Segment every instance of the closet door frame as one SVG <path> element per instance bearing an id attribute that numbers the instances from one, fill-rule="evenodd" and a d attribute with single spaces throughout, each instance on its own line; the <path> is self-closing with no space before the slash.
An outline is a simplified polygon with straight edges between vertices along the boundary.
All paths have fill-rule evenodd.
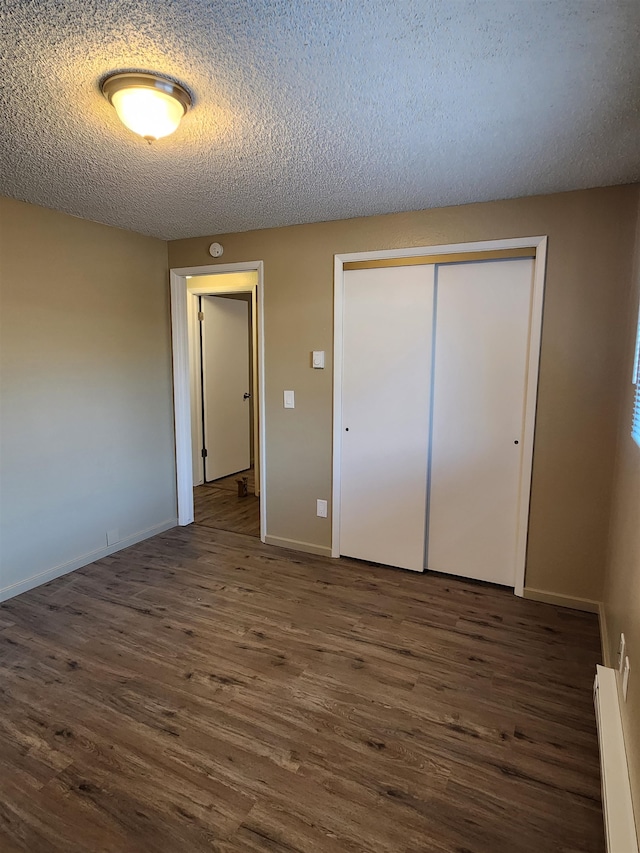
<path id="1" fill-rule="evenodd" d="M 532 292 L 522 456 L 516 541 L 517 540 L 514 593 L 519 596 L 524 595 L 526 555 L 537 396 L 547 249 L 547 236 L 530 237 L 443 245 L 393 249 L 334 255 L 334 338 L 333 361 L 333 455 L 332 478 L 332 557 L 339 557 L 341 472 L 342 458 L 342 399 L 344 279 L 345 265 L 360 262 L 391 261 L 390 266 L 411 263 L 411 259 L 427 256 L 431 263 L 438 263 L 437 256 L 456 255 L 468 255 L 467 261 L 476 260 L 477 253 L 530 249 L 535 250 L 533 287 Z"/>

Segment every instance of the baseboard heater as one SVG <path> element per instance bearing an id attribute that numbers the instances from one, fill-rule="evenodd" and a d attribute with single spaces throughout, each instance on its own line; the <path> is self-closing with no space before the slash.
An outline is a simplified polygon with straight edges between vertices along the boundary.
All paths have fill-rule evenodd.
<path id="1" fill-rule="evenodd" d="M 615 669 L 598 665 L 594 685 L 594 700 L 599 742 L 602 788 L 602 801 L 607 849 L 608 853 L 638 853 L 638 847 L 624 738 Z"/>

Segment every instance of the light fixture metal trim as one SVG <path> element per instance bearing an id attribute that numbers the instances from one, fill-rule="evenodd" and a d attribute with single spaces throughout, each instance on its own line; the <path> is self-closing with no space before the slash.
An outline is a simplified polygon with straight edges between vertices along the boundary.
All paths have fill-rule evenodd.
<path id="1" fill-rule="evenodd" d="M 188 91 L 178 83 L 154 74 L 143 72 L 124 72 L 110 75 L 101 83 L 101 90 L 104 96 L 112 103 L 113 94 L 123 89 L 140 88 L 156 89 L 174 98 L 181 104 L 185 114 L 192 104 L 192 98 Z"/>

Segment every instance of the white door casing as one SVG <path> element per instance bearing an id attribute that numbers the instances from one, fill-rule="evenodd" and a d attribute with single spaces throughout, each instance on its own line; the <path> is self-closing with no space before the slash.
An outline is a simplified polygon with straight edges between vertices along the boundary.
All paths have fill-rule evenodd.
<path id="1" fill-rule="evenodd" d="M 400 268 L 351 271 L 345 274 L 342 392 L 343 406 L 340 554 L 419 571 L 423 571 L 427 477 L 427 438 L 429 422 L 429 399 L 434 267 L 416 266 Z"/>
<path id="2" fill-rule="evenodd" d="M 199 314 L 200 302 L 199 297 L 187 292 L 187 310 L 190 384 L 189 388 L 190 400 L 190 414 L 193 487 L 204 484 L 204 460 L 202 454 L 204 443 L 202 408 L 202 361 Z"/>
<path id="3" fill-rule="evenodd" d="M 203 296 L 201 300 L 202 320 L 202 342 L 204 437 L 207 454 L 205 461 L 205 478 L 207 482 L 250 468 L 250 404 L 247 396 L 250 392 L 250 371 L 249 367 L 250 343 L 249 304 L 244 300 L 219 296 Z"/>

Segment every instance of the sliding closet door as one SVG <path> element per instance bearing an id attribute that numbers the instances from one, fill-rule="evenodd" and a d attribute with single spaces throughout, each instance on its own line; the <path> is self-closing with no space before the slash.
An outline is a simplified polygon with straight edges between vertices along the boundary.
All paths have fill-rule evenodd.
<path id="1" fill-rule="evenodd" d="M 433 265 L 346 271 L 344 291 L 342 436 L 340 538 L 340 554 L 418 571 L 423 571 L 425 537 L 434 273 Z"/>
<path id="2" fill-rule="evenodd" d="M 433 414 L 428 535 L 428 569 L 514 586 L 515 568 L 518 505 L 533 272 L 532 260 L 509 260 L 439 266 L 437 274 L 437 311 L 434 357 Z"/>

